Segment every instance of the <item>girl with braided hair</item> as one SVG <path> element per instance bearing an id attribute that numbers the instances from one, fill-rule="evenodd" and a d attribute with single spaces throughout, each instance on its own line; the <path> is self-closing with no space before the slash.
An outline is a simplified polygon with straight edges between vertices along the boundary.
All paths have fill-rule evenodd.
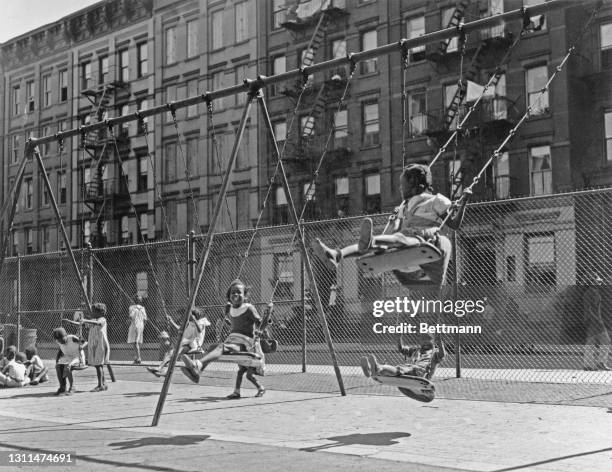
<path id="1" fill-rule="evenodd" d="M 371 218 L 364 218 L 361 225 L 358 243 L 339 249 L 332 249 L 318 239 L 315 248 L 321 260 L 336 268 L 340 261 L 346 257 L 360 256 L 378 248 L 416 248 L 425 242 L 435 245 L 443 256 L 438 260 L 420 265 L 420 270 L 412 268 L 407 272 L 395 269 L 394 273 L 402 283 L 418 282 L 424 274 L 428 276 L 432 283 L 439 286 L 444 284 L 452 247 L 450 240 L 444 235 L 439 234 L 439 227 L 451 211 L 451 216 L 446 223 L 452 230 L 460 227 L 471 190 L 466 190 L 459 206 L 454 208 L 451 201 L 443 195 L 433 193 L 431 172 L 425 164 L 409 164 L 404 170 L 401 176 L 401 193 L 404 201 L 395 210 L 382 234 L 373 236 L 372 231 L 373 224 Z"/>

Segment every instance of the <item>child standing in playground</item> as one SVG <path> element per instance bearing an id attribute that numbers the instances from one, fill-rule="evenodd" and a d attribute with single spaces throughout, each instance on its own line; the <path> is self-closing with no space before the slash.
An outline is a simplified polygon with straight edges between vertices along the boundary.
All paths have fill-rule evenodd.
<path id="1" fill-rule="evenodd" d="M 70 395 L 75 391 L 73 374 L 72 373 L 73 368 L 79 364 L 80 360 L 81 341 L 76 335 L 68 335 L 64 328 L 60 327 L 53 330 L 53 338 L 59 346 L 59 349 L 56 358 L 56 372 L 60 386 L 55 395 L 65 394 Z M 69 384 L 66 390 L 67 384 Z"/>
<path id="2" fill-rule="evenodd" d="M 443 343 L 440 343 L 440 348 L 436 347 L 434 343 L 434 337 L 430 334 L 424 333 L 419 335 L 419 346 L 404 346 L 400 339 L 398 348 L 400 353 L 405 356 L 406 363 L 398 365 L 379 364 L 374 355 L 370 355 L 361 359 L 361 365 L 363 372 L 366 377 L 375 377 L 380 376 L 393 377 L 397 377 L 406 375 L 431 379 L 435 372 L 437 366 L 445 356 L 445 349 Z"/>
<path id="3" fill-rule="evenodd" d="M 27 360 L 26 364 L 27 370 L 27 374 L 30 380 L 30 385 L 35 385 L 48 381 L 48 369 L 44 365 L 42 359 L 38 356 L 36 346 L 31 346 L 25 349 L 25 353 Z"/>
<path id="4" fill-rule="evenodd" d="M 420 281 L 423 271 L 434 285 L 444 285 L 452 248 L 450 240 L 444 235 L 439 234 L 439 227 L 450 211 L 451 215 L 446 224 L 453 230 L 460 227 L 471 191 L 466 189 L 459 207 L 455 208 L 448 198 L 440 194 L 433 193 L 431 172 L 425 164 L 411 164 L 404 168 L 400 180 L 403 201 L 393 214 L 382 235 L 373 236 L 372 231 L 373 224 L 371 218 L 366 218 L 362 221 L 358 243 L 339 249 L 332 249 L 319 240 L 315 249 L 320 251 L 320 258 L 336 268 L 343 258 L 363 255 L 378 247 L 395 248 L 408 248 L 417 247 L 424 242 L 435 244 L 442 256 L 439 260 L 420 265 L 422 272 L 413 270 L 403 271 L 399 268 L 394 273 L 404 283 Z"/>
<path id="5" fill-rule="evenodd" d="M 129 306 L 129 313 L 130 323 L 127 342 L 134 345 L 136 356 L 133 364 L 142 364 L 140 349 L 140 346 L 143 342 L 143 335 L 145 322 L 147 321 L 146 309 L 141 305 L 142 301 L 142 297 L 137 294 L 135 303 Z"/>
<path id="6" fill-rule="evenodd" d="M 94 392 L 104 391 L 108 389 L 104 376 L 104 365 L 110 363 L 110 347 L 108 339 L 106 315 L 107 309 L 105 303 L 94 303 L 91 310 L 92 319 L 84 319 L 82 323 L 90 325 L 88 340 L 88 364 L 96 367 L 98 385 L 91 391 Z"/>
<path id="7" fill-rule="evenodd" d="M 198 350 L 202 347 L 204 340 L 206 329 L 211 324 L 200 308 L 194 307 L 190 314 L 190 319 L 183 335 L 179 355 L 185 354 L 191 351 Z M 166 351 L 162 360 L 157 368 L 147 367 L 148 371 L 159 377 L 166 375 L 167 367 L 173 354 L 173 342 L 168 332 L 163 331 L 160 335 L 160 341 L 164 344 Z M 169 316 L 167 316 L 168 325 L 176 333 L 180 330 L 180 326 Z M 181 310 L 177 313 L 182 316 L 185 310 Z"/>
<path id="8" fill-rule="evenodd" d="M 187 355 L 183 355 L 182 359 L 185 365 L 182 370 L 187 377 L 195 383 L 199 382 L 201 372 L 206 368 L 208 364 L 220 358 L 224 353 L 235 352 L 256 352 L 255 330 L 261 324 L 261 318 L 254 306 L 246 302 L 248 291 L 244 283 L 236 278 L 230 285 L 225 295 L 230 303 L 228 307 L 228 314 L 231 324 L 231 332 L 224 342 L 214 346 L 199 360 L 193 361 Z M 257 396 L 262 396 L 266 389 L 253 377 L 253 372 L 249 372 L 248 369 L 243 371 L 239 370 L 235 391 L 227 398 L 240 398 L 240 388 L 243 374 L 248 372 L 247 379 L 253 383 L 258 390 Z"/>

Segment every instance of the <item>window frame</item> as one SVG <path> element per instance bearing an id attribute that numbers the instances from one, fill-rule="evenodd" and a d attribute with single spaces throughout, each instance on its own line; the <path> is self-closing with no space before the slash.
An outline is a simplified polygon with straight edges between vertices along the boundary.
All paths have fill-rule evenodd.
<path id="1" fill-rule="evenodd" d="M 366 100 L 361 102 L 362 128 L 361 127 L 362 135 L 361 143 L 363 148 L 380 147 L 380 108 L 378 100 Z M 367 121 L 366 116 L 366 108 L 373 105 L 376 105 L 377 117 L 376 121 L 373 120 Z M 367 127 L 376 124 L 377 128 L 376 132 L 367 133 Z M 368 136 L 373 136 L 370 143 Z"/>
<path id="2" fill-rule="evenodd" d="M 366 30 L 360 32 L 360 41 L 361 51 L 372 49 L 377 47 L 378 43 L 378 39 L 377 28 Z M 378 58 L 373 58 L 360 62 L 360 71 L 362 75 L 372 75 L 378 73 Z M 374 33 L 374 46 L 366 49 L 366 36 Z"/>
<path id="3" fill-rule="evenodd" d="M 529 117 L 533 117 L 538 116 L 550 114 L 550 89 L 546 90 L 545 94 L 542 94 L 540 99 L 538 100 L 542 88 L 537 89 L 534 91 L 530 91 L 529 78 L 530 72 L 540 69 L 544 69 L 546 72 L 546 83 L 550 78 L 547 64 L 541 64 L 525 68 L 525 93 L 527 110 L 531 105 L 533 96 L 534 100 L 534 104 L 539 102 L 539 108 L 535 109 L 532 108 Z"/>

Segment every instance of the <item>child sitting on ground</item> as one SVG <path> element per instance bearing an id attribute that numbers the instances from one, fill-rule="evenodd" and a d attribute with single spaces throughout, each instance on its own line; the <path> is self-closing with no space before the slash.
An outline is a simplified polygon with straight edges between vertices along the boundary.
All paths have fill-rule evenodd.
<path id="1" fill-rule="evenodd" d="M 194 307 L 191 312 L 189 321 L 182 338 L 179 355 L 185 354 L 191 351 L 199 350 L 203 345 L 206 329 L 211 324 L 200 308 Z M 170 336 L 168 332 L 162 331 L 159 336 L 166 350 L 163 359 L 157 368 L 147 367 L 148 371 L 159 377 L 166 375 L 167 367 L 173 354 L 173 344 Z M 169 315 L 167 318 L 169 326 L 176 332 L 180 331 L 180 327 Z M 181 310 L 177 313 L 182 316 L 185 310 Z"/>
<path id="2" fill-rule="evenodd" d="M 185 365 L 181 369 L 186 376 L 195 383 L 199 382 L 201 372 L 206 368 L 208 364 L 218 359 L 226 352 L 256 352 L 255 329 L 261 324 L 261 318 L 254 306 L 246 302 L 248 292 L 244 282 L 235 279 L 231 284 L 226 294 L 228 300 L 231 304 L 229 308 L 229 316 L 231 324 L 231 331 L 225 342 L 215 345 L 199 360 L 193 361 L 187 355 L 183 355 L 182 359 Z M 243 371 L 239 370 L 239 376 L 236 382 L 236 390 L 227 398 L 240 398 L 239 391 L 243 373 L 248 372 L 247 379 L 253 383 L 258 390 L 256 396 L 260 397 L 264 395 L 265 391 L 264 387 L 259 383 L 248 369 Z"/>
<path id="3" fill-rule="evenodd" d="M 0 387 L 13 388 L 18 388 L 29 384 L 29 379 L 26 374 L 26 367 L 24 364 L 26 357 L 24 353 L 16 352 L 15 346 L 10 346 L 7 349 L 6 356 L 8 362 L 0 376 Z"/>
<path id="4" fill-rule="evenodd" d="M 440 194 L 433 194 L 431 172 L 425 164 L 411 164 L 406 167 L 401 176 L 401 192 L 403 200 L 401 204 L 395 211 L 382 235 L 373 236 L 372 231 L 373 222 L 369 217 L 362 221 L 358 243 L 339 249 L 331 249 L 318 239 L 315 248 L 322 260 L 335 267 L 346 257 L 363 255 L 378 247 L 395 248 L 407 248 L 416 247 L 425 242 L 429 242 L 438 248 L 442 256 L 439 260 L 421 265 L 420 269 L 428 276 L 435 285 L 439 286 L 444 284 L 452 247 L 450 240 L 445 236 L 438 234 L 439 227 L 449 211 L 453 216 L 446 221 L 449 228 L 456 229 L 460 227 L 471 191 L 466 189 L 459 208 L 455 208 L 448 198 Z M 422 277 L 422 271 L 413 269 L 395 275 L 407 281 L 419 281 Z"/>
<path id="5" fill-rule="evenodd" d="M 60 327 L 53 330 L 53 338 L 59 346 L 59 349 L 56 358 L 56 372 L 60 386 L 54 395 L 62 395 L 60 394 L 70 395 L 75 392 L 74 379 L 72 371 L 80 362 L 81 339 L 74 335 L 68 335 L 64 328 Z M 66 390 L 67 384 L 69 384 Z"/>
<path id="6" fill-rule="evenodd" d="M 26 364 L 27 370 L 27 374 L 30 380 L 30 385 L 35 385 L 48 381 L 48 368 L 44 364 L 41 358 L 37 354 L 37 350 L 35 346 L 31 346 L 25 349 L 25 353 L 27 360 Z"/>
<path id="7" fill-rule="evenodd" d="M 379 376 L 396 377 L 407 375 L 429 379 L 433 377 L 437 366 L 445 356 L 445 351 L 444 344 L 440 342 L 440 348 L 435 347 L 433 334 L 423 333 L 419 335 L 419 346 L 404 346 L 400 340 L 398 348 L 400 353 L 404 355 L 407 362 L 403 364 L 394 366 L 386 364 L 379 364 L 374 355 L 370 355 L 361 359 L 361 365 L 363 372 L 366 377 L 375 377 Z"/>

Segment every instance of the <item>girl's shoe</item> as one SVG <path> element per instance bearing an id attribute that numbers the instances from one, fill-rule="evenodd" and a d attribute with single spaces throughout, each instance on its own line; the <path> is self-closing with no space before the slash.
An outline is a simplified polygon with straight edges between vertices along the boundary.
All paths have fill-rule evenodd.
<path id="1" fill-rule="evenodd" d="M 66 391 L 65 389 L 59 388 L 55 393 L 55 394 L 53 395 L 58 396 L 65 393 Z"/>
<path id="2" fill-rule="evenodd" d="M 369 218 L 363 218 L 360 228 L 360 236 L 358 242 L 358 250 L 360 254 L 364 254 L 368 252 L 372 246 L 373 236 L 373 221 Z"/>
<path id="3" fill-rule="evenodd" d="M 241 397 L 240 393 L 234 392 L 233 393 L 227 396 L 226 399 L 231 400 L 236 399 L 240 399 Z"/>
<path id="4" fill-rule="evenodd" d="M 96 386 L 95 388 L 90 391 L 93 392 L 98 392 L 103 391 L 103 387 L 101 386 Z"/>
<path id="5" fill-rule="evenodd" d="M 142 362 L 140 358 L 136 358 L 133 363 L 135 365 L 140 365 Z"/>
<path id="6" fill-rule="evenodd" d="M 361 367 L 364 374 L 367 378 L 371 377 L 372 374 L 369 359 L 366 357 L 362 357 L 360 361 Z"/>
<path id="7" fill-rule="evenodd" d="M 259 389 L 255 396 L 256 397 L 263 397 L 265 393 L 266 390 L 262 388 L 263 389 Z"/>
<path id="8" fill-rule="evenodd" d="M 107 391 L 108 389 L 108 387 L 105 383 L 102 387 L 103 392 L 104 391 Z"/>

